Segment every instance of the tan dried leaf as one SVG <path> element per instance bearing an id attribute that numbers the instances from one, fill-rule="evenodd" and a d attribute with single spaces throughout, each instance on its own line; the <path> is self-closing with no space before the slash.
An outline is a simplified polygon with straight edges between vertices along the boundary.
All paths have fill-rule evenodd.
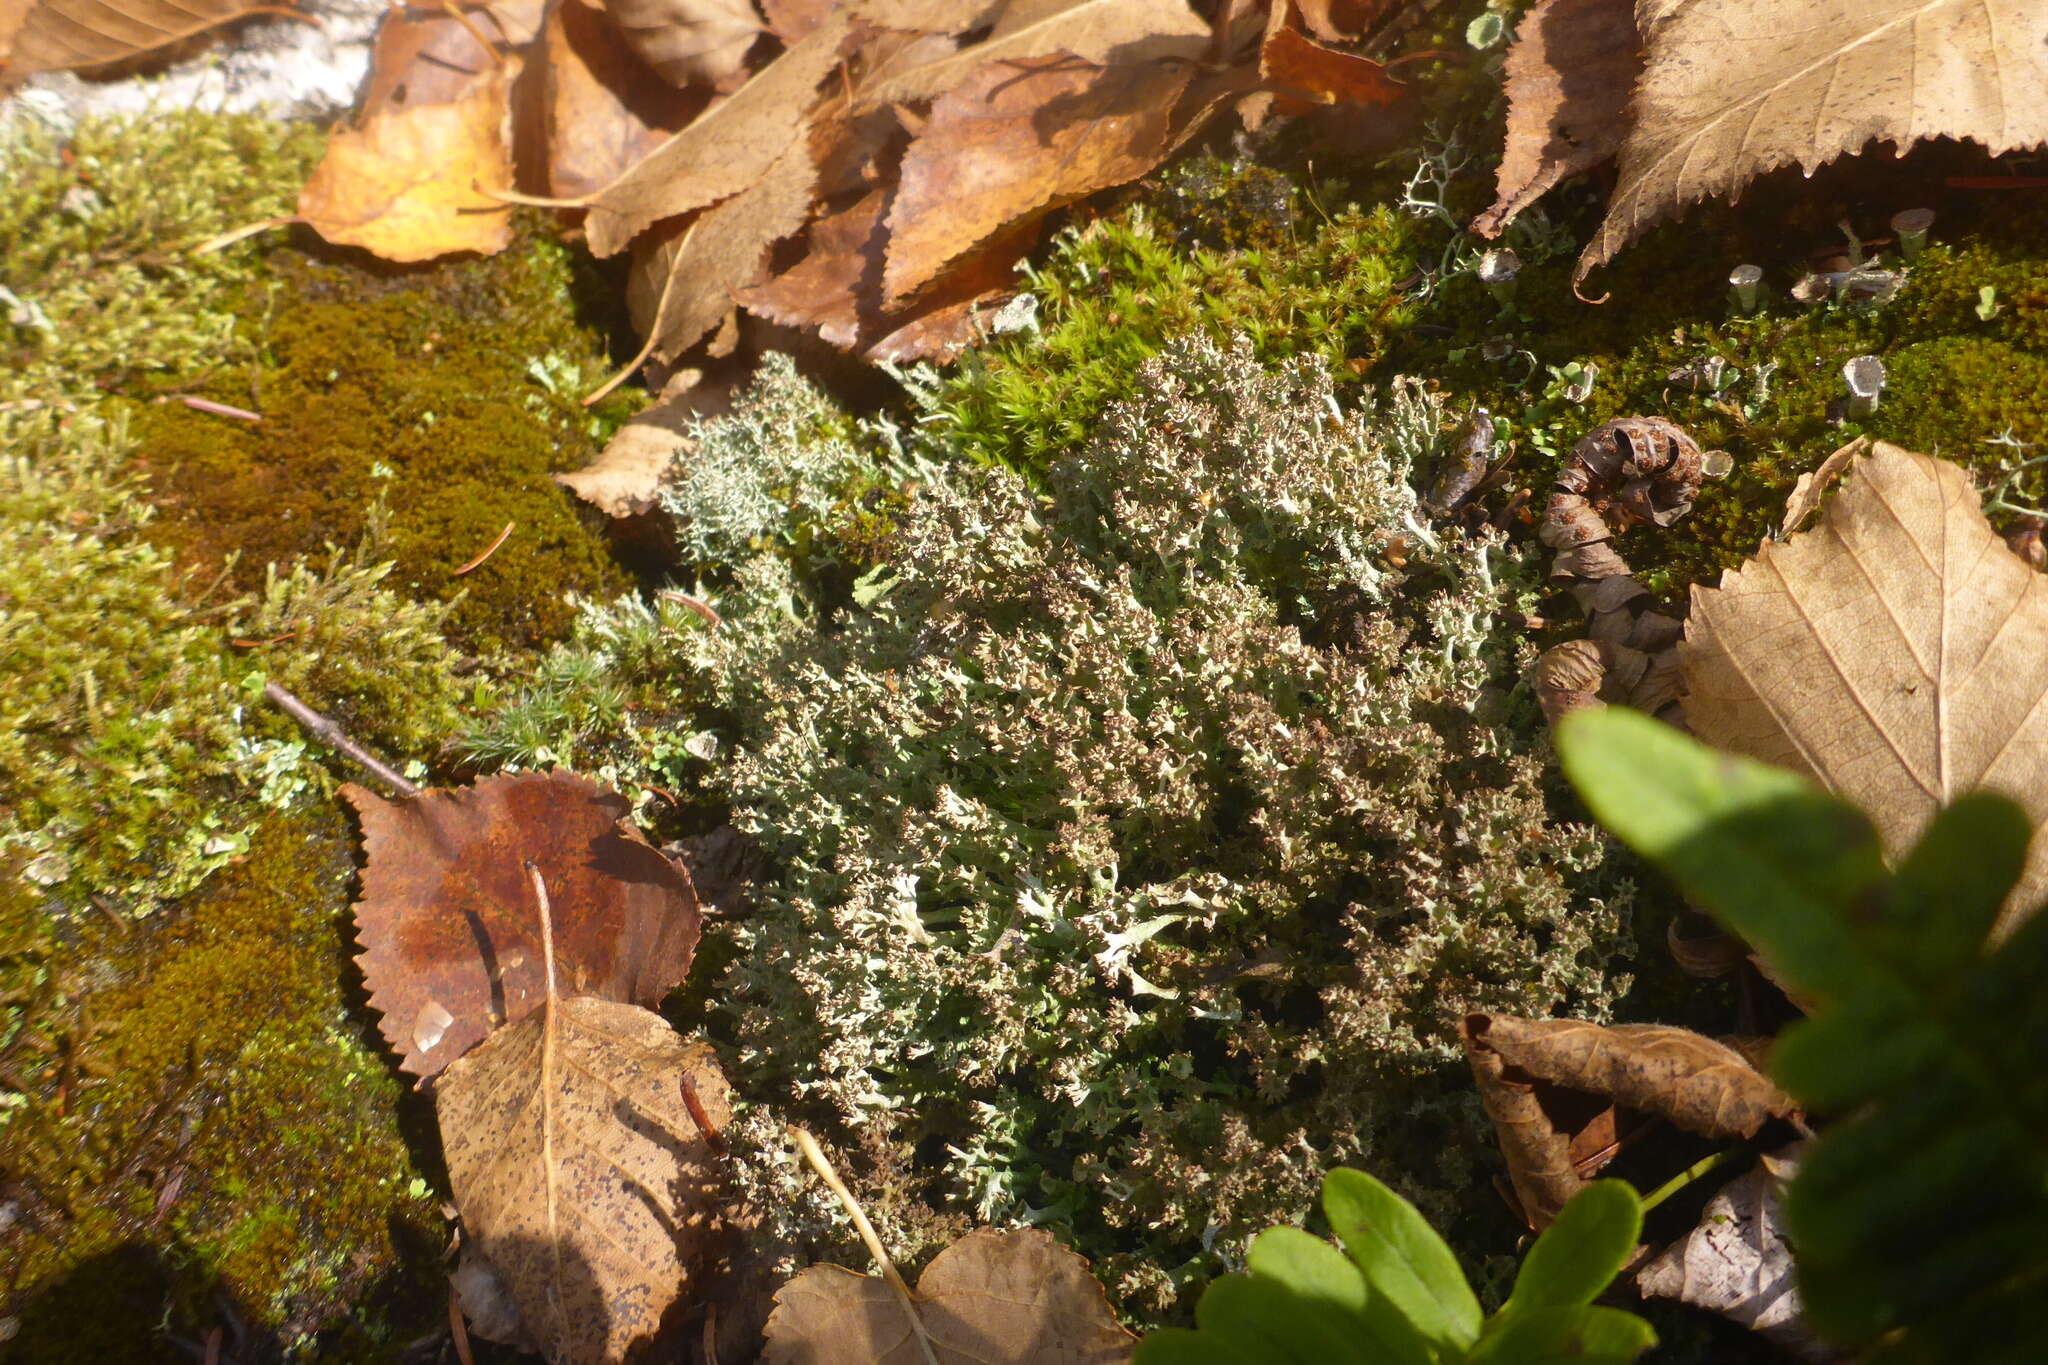
<path id="1" fill-rule="evenodd" d="M 939 98 L 968 84 L 979 67 L 992 62 L 1021 62 L 1063 54 L 1096 65 L 1143 63 L 1166 59 L 1190 62 L 1200 59 L 1210 40 L 1210 27 L 1182 0 L 1010 0 L 985 41 L 933 61 L 877 69 L 863 85 L 858 97 L 861 106 Z"/>
<path id="2" fill-rule="evenodd" d="M 640 515 L 652 509 L 661 486 L 677 459 L 693 448 L 687 432 L 693 423 L 725 407 L 726 387 L 704 387 L 702 370 L 690 369 L 677 372 L 665 383 L 660 399 L 630 419 L 607 444 L 599 458 L 581 470 L 554 476 L 558 481 L 610 517 L 621 518 Z"/>
<path id="3" fill-rule="evenodd" d="M 730 1091 L 707 1044 L 685 1042 L 655 1013 L 630 1005 L 592 998 L 560 998 L 498 1032 L 442 1073 L 435 1090 L 436 1110 L 453 1194 L 470 1242 L 502 1280 L 524 1328 L 553 1363 L 617 1362 L 653 1337 L 670 1305 L 699 1288 L 698 1269 L 717 1251 L 726 1204 L 723 1160 L 692 1114 L 680 1082 L 686 1080 L 714 1131 L 730 1121 Z"/>
<path id="4" fill-rule="evenodd" d="M 1694 733 L 1709 744 L 1799 771 L 1866 810 L 1892 856 L 1912 846 L 1936 809 L 1975 788 L 1997 790 L 2020 802 L 2038 825 L 2048 814 L 2048 579 L 2028 567 L 1991 531 L 1967 473 L 1951 463 L 1880 442 L 1856 460 L 1816 528 L 1763 548 L 1714 588 L 1695 587 L 1681 659 L 1688 690 L 1687 719 Z M 2036 839 L 2000 925 L 2005 931 L 2048 898 L 2048 839 Z"/>
<path id="5" fill-rule="evenodd" d="M 1172 109 L 1192 75 L 1187 65 L 1158 63 L 1099 67 L 1050 58 L 974 66 L 958 86 L 933 103 L 929 119 L 904 155 L 896 195 L 890 208 L 883 295 L 891 304 L 907 298 L 972 251 L 1018 223 L 1149 172 L 1168 153 Z"/>
<path id="6" fill-rule="evenodd" d="M 1355 54 L 1343 52 L 1313 40 L 1291 26 L 1277 26 L 1268 33 L 1260 49 L 1259 66 L 1261 77 L 1273 88 L 1306 104 L 1390 104 L 1403 97 L 1408 89 L 1388 77 L 1382 65 Z"/>
<path id="7" fill-rule="evenodd" d="M 118 62 L 161 48 L 238 19 L 256 10 L 276 7 L 272 0 L 55 0 L 32 0 L 25 4 L 0 5 L 0 62 L 14 75 L 95 67 Z"/>
<path id="8" fill-rule="evenodd" d="M 1041 1230 L 1003 1231 L 980 1228 L 960 1238 L 931 1261 L 917 1283 L 917 1310 L 940 1365 L 1117 1365 L 1129 1360 L 1136 1340 L 1118 1325 L 1086 1261 Z M 767 1328 L 762 1365 L 922 1365 L 925 1359 L 901 1298 L 881 1279 L 825 1264 L 804 1271 L 779 1290 Z"/>
<path id="9" fill-rule="evenodd" d="M 599 193 L 590 203 L 585 229 L 593 251 L 600 256 L 614 255 L 653 223 L 718 203 L 756 185 L 794 144 L 801 144 L 820 81 L 838 64 L 850 24 L 844 12 L 835 10 L 818 26 L 724 100 L 720 101 Z"/>
<path id="10" fill-rule="evenodd" d="M 1576 273 L 1580 280 L 1649 227 L 1709 195 L 1732 194 L 1761 173 L 1795 163 L 1806 172 L 1878 139 L 1904 149 L 1921 140 L 1944 137 L 1977 141 L 1994 155 L 2048 141 L 2048 0 L 1869 0 L 1821 5 L 1790 5 L 1771 0 L 1637 0 L 1637 20 L 1648 54 L 1633 102 L 1633 123 L 1620 155 L 1620 178 L 1601 228 L 1582 253 Z"/>
<path id="11" fill-rule="evenodd" d="M 1869 446 L 1869 439 L 1861 437 L 1835 450 L 1815 469 L 1799 476 L 1788 499 L 1782 524 L 1776 538 L 1782 540 L 1802 529 L 1820 507 L 1826 494 L 1855 457 L 1865 452 Z"/>
<path id="12" fill-rule="evenodd" d="M 567 198 L 593 194 L 614 181 L 705 110 L 712 93 L 703 87 L 679 91 L 648 66 L 628 47 L 616 26 L 602 11 L 580 0 L 563 0 L 550 14 L 547 27 L 546 105 L 548 190 L 552 196 Z"/>
<path id="13" fill-rule="evenodd" d="M 1783 1230 L 1782 1197 L 1785 1184 L 1796 1174 L 1803 1144 L 1794 1144 L 1764 1157 L 1747 1173 L 1730 1182 L 1709 1199 L 1695 1228 L 1637 1271 L 1636 1287 L 1643 1296 L 1670 1298 L 1719 1313 L 1806 1359 L 1831 1360 L 1835 1354 L 1819 1347 L 1805 1329 L 1791 1249 Z"/>
<path id="14" fill-rule="evenodd" d="M 1541 0 L 1523 18 L 1505 63 L 1505 88 L 1509 103 L 1505 153 L 1497 173 L 1497 200 L 1470 225 L 1476 234 L 1496 238 L 1517 215 L 1562 180 L 1606 161 L 1618 152 L 1630 125 L 1626 109 L 1643 62 L 1632 0 Z"/>
<path id="15" fill-rule="evenodd" d="M 1537 1080 L 1609 1099 L 1627 1108 L 1660 1116 L 1686 1131 L 1717 1138 L 1747 1139 L 1773 1118 L 1787 1118 L 1797 1111 L 1796 1103 L 1756 1071 L 1740 1054 L 1712 1039 L 1685 1029 L 1658 1025 L 1619 1025 L 1606 1027 L 1575 1020 L 1534 1020 L 1502 1015 L 1472 1015 L 1465 1024 L 1466 1045 L 1496 1052 L 1507 1066 Z"/>
<path id="16" fill-rule="evenodd" d="M 1492 1123 L 1506 1163 L 1513 1192 L 1526 1222 L 1533 1228 L 1545 1228 L 1586 1183 L 1576 1169 L 1570 1141 L 1544 1109 L 1532 1078 L 1511 1072 L 1501 1055 L 1483 1040 L 1483 1029 L 1490 1016 L 1472 1015 L 1460 1023 L 1460 1035 L 1482 1105 Z"/>
<path id="17" fill-rule="evenodd" d="M 715 83 L 743 71 L 748 52 L 765 28 L 750 0 L 602 0 L 625 40 L 651 68 L 673 84 Z"/>

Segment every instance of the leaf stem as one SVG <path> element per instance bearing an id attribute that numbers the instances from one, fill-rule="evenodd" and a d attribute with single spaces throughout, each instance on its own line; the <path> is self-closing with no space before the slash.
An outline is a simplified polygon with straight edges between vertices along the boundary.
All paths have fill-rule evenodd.
<path id="1" fill-rule="evenodd" d="M 1642 1209 L 1645 1214 L 1692 1183 L 1725 1164 L 1753 1155 L 1752 1149 L 1745 1144 L 1740 1144 L 1709 1155 L 1677 1174 L 1642 1200 Z"/>
<path id="2" fill-rule="evenodd" d="M 847 1210 L 863 1242 L 878 1265 L 885 1280 L 901 1299 L 927 1365 L 940 1365 L 921 1318 L 916 1309 L 914 1297 L 890 1258 L 862 1208 L 838 1174 L 814 1138 L 807 1130 L 793 1124 L 789 1126 L 790 1136 L 804 1156 Z"/>

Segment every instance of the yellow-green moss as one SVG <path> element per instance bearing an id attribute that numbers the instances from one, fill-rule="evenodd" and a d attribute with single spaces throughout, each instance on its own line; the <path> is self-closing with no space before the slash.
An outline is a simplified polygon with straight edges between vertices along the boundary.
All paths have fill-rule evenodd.
<path id="1" fill-rule="evenodd" d="M 218 1318 L 209 1296 L 223 1289 L 249 1322 L 291 1345 L 347 1320 L 372 1286 L 426 1269 L 418 1249 L 440 1245 L 446 1233 L 400 1129 L 408 1099 L 349 995 L 346 926 L 352 840 L 340 817 L 332 814 L 268 822 L 243 859 L 157 925 L 122 930 L 102 920 L 53 956 L 71 1039 L 33 1065 L 24 1054 L 9 1063 L 34 1090 L 7 1130 L 15 1216 L 7 1309 L 22 1321 L 16 1357 L 43 1361 L 153 1358 L 163 1350 L 158 1323 L 194 1339 Z M 112 1323 L 89 1278 L 102 1257 L 148 1246 L 161 1288 L 118 1306 L 133 1313 Z M 434 1286 L 416 1283 L 409 1302 L 420 1323 L 432 1320 Z M 363 1328 L 340 1327 L 341 1337 L 368 1351 Z M 91 1302 L 92 1331 L 81 1336 L 76 1314 Z"/>
<path id="2" fill-rule="evenodd" d="M 141 408 L 136 427 L 161 517 L 157 534 L 194 564 L 240 554 L 239 582 L 252 587 L 267 563 L 318 552 L 329 541 L 354 539 L 379 499 L 389 506 L 387 554 L 398 564 L 393 582 L 415 597 L 454 602 L 447 626 L 457 639 L 485 652 L 532 648 L 566 632 L 568 594 L 617 591 L 624 583 L 608 554 L 599 517 L 549 477 L 594 459 L 599 426 L 578 400 L 603 374 L 602 348 L 575 320 L 564 249 L 531 233 L 503 255 L 399 273 L 274 258 L 273 276 L 251 291 L 262 302 L 243 323 L 246 360 L 174 381 L 213 400 L 261 412 L 262 423 L 241 423 L 171 402 Z M 460 579 L 453 572 L 482 554 L 509 522 L 514 531 L 484 565 Z"/>

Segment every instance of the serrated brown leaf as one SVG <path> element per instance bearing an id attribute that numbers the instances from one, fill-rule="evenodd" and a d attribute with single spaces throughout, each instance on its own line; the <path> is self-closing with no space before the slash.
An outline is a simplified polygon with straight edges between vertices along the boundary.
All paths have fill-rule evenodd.
<path id="1" fill-rule="evenodd" d="M 1868 812 L 1888 853 L 1896 856 L 1915 842 L 1936 810 L 1973 788 L 1999 791 L 2019 802 L 2037 825 L 2048 817 L 2048 578 L 2028 567 L 1990 529 L 1968 474 L 1952 463 L 1879 442 L 1853 462 L 1843 485 L 1812 530 L 1770 544 L 1713 588 L 1697 587 L 1680 656 L 1688 691 L 1687 720 L 1695 735 L 1712 745 L 1800 771 Z M 2048 839 L 2037 839 L 2000 923 L 2003 932 L 2048 898 Z"/>
<path id="2" fill-rule="evenodd" d="M 939 1253 L 925 1269 L 916 1288 L 917 1311 L 941 1365 L 1116 1365 L 1129 1359 L 1136 1340 L 1119 1326 L 1085 1260 L 1041 1230 L 1002 1231 L 978 1228 Z M 925 1359 L 901 1298 L 881 1279 L 829 1265 L 806 1269 L 781 1289 L 767 1326 L 762 1365 L 921 1365 Z"/>
<path id="3" fill-rule="evenodd" d="M 503 1023 L 514 1022 L 536 1009 L 545 995 L 541 935 L 526 862 L 536 865 L 553 894 L 556 970 L 566 992 L 653 1007 L 684 977 L 695 949 L 701 920 L 688 880 L 662 855 L 621 822 L 630 809 L 622 796 L 572 772 L 489 777 L 471 787 L 392 801 L 353 784 L 342 792 L 359 813 L 367 856 L 354 915 L 363 952 L 357 957 L 382 1034 L 412 1075 L 433 1076 Z"/>
<path id="4" fill-rule="evenodd" d="M 511 243 L 507 207 L 482 191 L 511 189 L 514 180 L 511 92 L 525 64 L 518 49 L 536 35 L 541 8 L 537 3 L 509 4 L 486 20 L 460 22 L 449 14 L 392 14 L 379 29 L 361 115 L 353 127 L 337 130 L 299 197 L 298 213 L 329 242 L 360 247 L 391 261 L 415 262 L 463 251 L 494 253 Z M 484 46 L 478 34 L 506 42 L 503 48 Z"/>
<path id="5" fill-rule="evenodd" d="M 1628 102 L 1643 63 L 1633 0 L 1541 0 L 1523 18 L 1505 62 L 1505 89 L 1509 104 L 1505 152 L 1497 173 L 1497 200 L 1470 225 L 1480 236 L 1495 237 L 1522 211 L 1565 178 L 1604 163 L 1619 151 L 1629 127 Z"/>
<path id="6" fill-rule="evenodd" d="M 657 148 L 592 199 L 584 227 L 593 252 L 601 256 L 613 255 L 653 224 L 719 203 L 753 187 L 804 135 L 820 81 L 839 63 L 850 22 L 843 10 L 834 10 L 825 21 L 740 87 Z"/>
<path id="7" fill-rule="evenodd" d="M 887 222 L 889 235 L 883 279 L 884 300 L 898 302 L 939 277 L 947 268 L 1013 225 L 1149 172 L 1170 149 L 1171 112 L 1192 75 L 1186 64 L 1150 63 L 1097 67 L 1062 57 L 977 65 L 960 85 L 934 102 L 929 118 L 904 155 Z"/>
<path id="8" fill-rule="evenodd" d="M 749 50 L 765 30 L 751 0 L 602 0 L 625 42 L 650 66 L 675 86 L 719 82 L 743 72 Z"/>
<path id="9" fill-rule="evenodd" d="M 642 61 L 625 43 L 617 28 L 602 11 L 580 0 L 564 0 L 551 11 L 547 31 L 546 105 L 548 193 L 565 199 L 591 194 L 614 181 L 704 110 L 712 94 L 707 88 L 677 89 Z"/>
<path id="10" fill-rule="evenodd" d="M 32 0 L 25 4 L 1 6 L 0 24 L 0 62 L 14 75 L 96 67 L 121 62 L 232 22 L 257 10 L 275 8 L 274 0 L 89 0 Z"/>
<path id="11" fill-rule="evenodd" d="M 762 280 L 771 246 L 800 229 L 809 213 L 816 174 L 807 144 L 799 138 L 767 169 L 760 179 L 735 196 L 700 214 L 672 243 L 661 244 L 647 274 L 666 274 L 647 333 L 652 355 L 671 360 L 733 316 L 739 291 Z"/>
<path id="12" fill-rule="evenodd" d="M 878 69 L 860 90 L 860 103 L 867 108 L 886 103 L 941 98 L 973 81 L 978 68 L 994 62 L 1026 63 L 1062 55 L 1092 65 L 1130 65 L 1169 61 L 1185 65 L 1201 58 L 1210 41 L 1210 27 L 1182 0 L 1013 0 L 1003 7 L 987 38 L 952 54 L 919 64 L 906 62 Z M 903 27 L 925 28 L 929 25 L 904 23 Z"/>
<path id="13" fill-rule="evenodd" d="M 730 1091 L 707 1044 L 685 1042 L 656 1013 L 617 1001 L 572 997 L 555 1000 L 495 1034 L 447 1068 L 435 1086 L 435 1104 L 452 1191 L 470 1244 L 508 1290 L 523 1328 L 556 1365 L 615 1363 L 653 1338 L 670 1306 L 701 1287 L 699 1270 L 718 1251 L 726 1205 L 723 1159 L 692 1113 L 679 1083 L 685 1079 L 714 1131 L 730 1121 Z"/>
<path id="14" fill-rule="evenodd" d="M 1620 177 L 1601 228 L 1580 256 L 1576 276 L 1580 280 L 1651 226 L 1707 196 L 1733 194 L 1758 174 L 1796 163 L 1809 175 L 1820 165 L 1880 139 L 1903 149 L 1919 141 L 1944 137 L 1977 142 L 1994 155 L 2048 141 L 2048 0 L 1865 0 L 1857 4 L 1788 5 L 1772 0 L 1637 0 L 1637 20 L 1648 55 L 1632 104 L 1632 124 L 1620 155 Z"/>
<path id="15" fill-rule="evenodd" d="M 1769 1120 L 1789 1117 L 1797 1111 L 1796 1103 L 1756 1071 L 1742 1056 L 1719 1042 L 1686 1029 L 1657 1025 L 1597 1025 L 1575 1020 L 1534 1020 L 1502 1015 L 1473 1015 L 1466 1022 L 1467 1044 L 1496 1052 L 1509 1067 L 1534 1079 L 1614 1101 L 1623 1107 L 1659 1116 L 1685 1131 L 1723 1139 L 1749 1139 Z"/>

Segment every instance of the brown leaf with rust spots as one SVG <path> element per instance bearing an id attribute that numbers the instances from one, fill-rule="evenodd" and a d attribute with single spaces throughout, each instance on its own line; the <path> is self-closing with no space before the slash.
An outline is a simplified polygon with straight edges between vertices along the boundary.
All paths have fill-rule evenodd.
<path id="1" fill-rule="evenodd" d="M 1774 0 L 1637 0 L 1637 21 L 1647 53 L 1631 104 L 1632 123 L 1620 153 L 1619 180 L 1600 229 L 1581 254 L 1575 277 L 1580 280 L 1653 225 L 1712 195 L 1733 195 L 1756 176 L 1795 163 L 1809 175 L 1822 164 L 1881 140 L 1902 150 L 1919 141 L 1946 138 L 1976 142 L 1993 155 L 2048 143 L 2048 0 L 1863 0 L 1854 4 L 1796 5 Z"/>
<path id="2" fill-rule="evenodd" d="M 1721 1139 L 1748 1139 L 1770 1120 L 1788 1118 L 1798 1111 L 1795 1103 L 1729 1047 L 1690 1030 L 1658 1025 L 1599 1025 L 1573 1020 L 1533 1020 L 1503 1015 L 1468 1016 L 1464 1031 L 1468 1046 L 1496 1052 L 1507 1066 L 1534 1079 L 1611 1100 L 1626 1108 L 1661 1117 L 1685 1131 Z"/>
<path id="3" fill-rule="evenodd" d="M 941 1252 L 927 1265 L 916 1286 L 915 1308 L 939 1365 L 1121 1365 L 1129 1360 L 1136 1340 L 1119 1326 L 1085 1260 L 1039 1229 L 1004 1231 L 983 1228 L 968 1233 Z M 902 1298 L 881 1279 L 828 1264 L 802 1271 L 776 1294 L 776 1307 L 767 1324 L 762 1365 L 919 1365 L 925 1358 Z"/>
<path id="4" fill-rule="evenodd" d="M 2048 816 L 2048 579 L 2018 558 L 1990 528 L 1969 474 L 1956 464 L 1880 442 L 1851 458 L 1846 478 L 1812 529 L 1772 543 L 1714 587 L 1695 586 L 1680 659 L 1688 693 L 1687 724 L 1707 744 L 1801 772 L 1868 813 L 1888 854 L 1897 856 L 1916 842 L 1936 811 L 1971 789 L 1999 791 L 2020 803 L 2037 826 Z M 2048 839 L 2036 838 L 1999 924 L 2005 933 L 2048 898 Z"/>
<path id="5" fill-rule="evenodd" d="M 887 218 L 889 237 L 883 280 L 884 299 L 899 301 L 936 279 L 949 267 L 1014 224 L 1146 174 L 1163 159 L 1170 143 L 1172 109 L 1192 75 L 1186 64 L 1143 64 L 1102 68 L 1058 58 L 984 65 L 933 104 L 929 119 L 904 154 L 897 192 Z"/>
<path id="6" fill-rule="evenodd" d="M 466 789 L 426 791 L 415 797 L 391 801 L 351 784 L 342 792 L 360 814 L 366 858 L 355 915 L 362 951 L 357 957 L 381 1031 L 410 1074 L 431 1077 L 501 1024 L 516 1021 L 535 1009 L 546 994 L 537 908 L 525 864 L 532 861 L 553 893 L 556 967 L 564 992 L 654 1007 L 686 974 L 701 929 L 698 907 L 687 877 L 622 821 L 630 808 L 623 797 L 571 771 L 489 777 Z"/>
<path id="7" fill-rule="evenodd" d="M 491 21 L 461 23 L 448 14 L 392 15 L 379 30 L 361 116 L 355 126 L 338 130 L 300 195 L 298 213 L 329 242 L 360 247 L 391 261 L 415 262 L 463 251 L 493 253 L 510 244 L 512 230 L 505 206 L 481 191 L 513 187 L 511 91 L 524 66 L 516 45 L 532 40 L 540 11 L 536 4 L 509 5 Z M 478 34 L 507 42 L 506 48 L 483 46 Z"/>
<path id="8" fill-rule="evenodd" d="M 730 1090 L 708 1045 L 681 1039 L 659 1015 L 632 1005 L 589 997 L 554 998 L 452 1063 L 435 1084 L 435 1105 L 452 1191 L 471 1252 L 480 1255 L 508 1293 L 521 1326 L 552 1362 L 582 1365 L 617 1362 L 652 1340 L 673 1303 L 702 1292 L 724 1247 L 729 1197 L 715 1132 L 730 1121 Z M 702 1130 L 682 1087 L 686 1084 L 712 1133 Z"/>
<path id="9" fill-rule="evenodd" d="M 546 104 L 548 193 L 568 199 L 593 193 L 614 181 L 705 110 L 713 94 L 707 88 L 677 89 L 635 55 L 603 12 L 579 0 L 564 0 L 550 14 L 547 32 Z"/>
<path id="10" fill-rule="evenodd" d="M 601 256 L 614 255 L 652 224 L 717 204 L 757 185 L 794 145 L 802 144 L 821 81 L 839 62 L 850 24 L 844 12 L 835 10 L 824 22 L 739 88 L 668 140 L 591 200 L 585 226 L 592 251 Z"/>
<path id="11" fill-rule="evenodd" d="M 1483 1108 L 1492 1122 L 1522 1216 L 1531 1228 L 1545 1228 L 1587 1183 L 1576 1171 L 1570 1140 L 1543 1107 L 1533 1078 L 1510 1070 L 1502 1056 L 1484 1041 L 1483 1028 L 1489 1016 L 1471 1015 L 1460 1024 L 1460 1035 Z"/>
<path id="12" fill-rule="evenodd" d="M 1495 238 L 1517 215 L 1562 180 L 1607 161 L 1618 152 L 1629 129 L 1628 104 L 1643 61 L 1632 0 L 1542 0 L 1524 16 L 1504 65 L 1509 106 L 1505 152 L 1497 174 L 1497 200 L 1471 223 L 1472 232 Z"/>
<path id="13" fill-rule="evenodd" d="M 765 29 L 751 0 L 602 0 L 625 42 L 651 67 L 676 86 L 719 83 L 744 71 L 748 53 Z"/>
<path id="14" fill-rule="evenodd" d="M 13 75 L 92 68 L 122 62 L 233 22 L 258 10 L 278 7 L 274 0 L 29 0 L 0 4 L 0 63 Z"/>

